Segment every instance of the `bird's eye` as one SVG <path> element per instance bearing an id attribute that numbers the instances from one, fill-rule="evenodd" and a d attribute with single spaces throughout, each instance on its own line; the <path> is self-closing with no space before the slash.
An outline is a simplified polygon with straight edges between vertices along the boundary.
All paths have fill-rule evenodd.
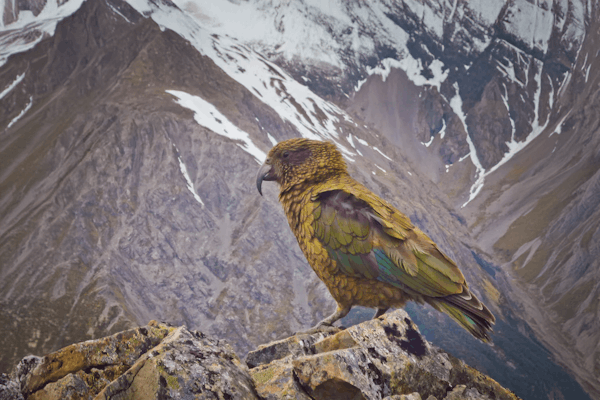
<path id="1" fill-rule="evenodd" d="M 290 154 L 289 151 L 285 151 L 282 155 L 283 158 L 288 158 Z"/>

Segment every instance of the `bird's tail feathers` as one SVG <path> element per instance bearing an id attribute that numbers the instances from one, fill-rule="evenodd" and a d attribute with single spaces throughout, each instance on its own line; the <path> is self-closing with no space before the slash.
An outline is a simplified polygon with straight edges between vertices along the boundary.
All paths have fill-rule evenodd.
<path id="1" fill-rule="evenodd" d="M 429 303 L 436 309 L 447 314 L 475 337 L 485 342 L 491 342 L 489 334 L 492 330 L 492 326 L 495 322 L 495 318 L 488 308 L 472 294 L 467 290 L 461 294 L 454 295 L 433 299 Z"/>

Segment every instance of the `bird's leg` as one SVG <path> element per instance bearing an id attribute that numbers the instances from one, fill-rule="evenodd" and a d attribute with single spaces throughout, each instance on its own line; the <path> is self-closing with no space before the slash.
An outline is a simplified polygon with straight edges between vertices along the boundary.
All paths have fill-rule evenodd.
<path id="1" fill-rule="evenodd" d="M 352 306 L 342 307 L 338 304 L 336 311 L 332 314 L 326 318 L 321 321 L 316 325 L 312 328 L 306 331 L 302 332 L 298 332 L 295 334 L 313 334 L 322 332 L 325 333 L 332 332 L 337 332 L 341 329 L 333 326 L 333 323 L 344 317 L 349 313 Z"/>
<path id="2" fill-rule="evenodd" d="M 375 314 L 372 319 L 375 319 L 381 316 L 386 313 L 389 309 L 390 308 L 378 308 Z"/>

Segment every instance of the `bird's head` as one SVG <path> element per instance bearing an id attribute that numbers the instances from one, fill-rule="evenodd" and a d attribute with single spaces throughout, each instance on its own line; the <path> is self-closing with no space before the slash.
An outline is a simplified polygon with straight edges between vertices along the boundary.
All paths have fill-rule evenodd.
<path id="1" fill-rule="evenodd" d="M 262 181 L 276 181 L 280 186 L 281 193 L 294 186 L 305 182 L 318 183 L 338 174 L 346 172 L 346 165 L 341 154 L 333 143 L 299 138 L 285 140 L 279 143 L 271 149 L 265 162 L 258 171 L 256 183 L 258 191 L 262 196 Z"/>

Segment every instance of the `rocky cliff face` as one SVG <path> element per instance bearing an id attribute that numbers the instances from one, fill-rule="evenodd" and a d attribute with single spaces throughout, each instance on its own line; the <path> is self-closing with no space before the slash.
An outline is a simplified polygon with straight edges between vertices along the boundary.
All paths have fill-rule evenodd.
<path id="1" fill-rule="evenodd" d="M 428 21 L 429 11 L 375 12 L 379 20 L 355 14 L 357 26 L 348 35 L 370 30 L 386 37 L 361 70 L 324 68 L 302 71 L 303 62 L 288 62 L 258 42 L 246 42 L 224 34 L 214 18 L 194 19 L 170 2 L 88 0 L 44 9 L 33 22 L 20 19 L 1 32 L 0 45 L 0 369 L 7 371 L 26 353 L 46 354 L 73 342 L 102 337 L 158 318 L 227 339 L 240 356 L 262 343 L 305 329 L 332 311 L 333 302 L 305 262 L 278 206 L 274 187 L 267 187 L 261 199 L 253 184 L 258 163 L 274 142 L 297 136 L 333 140 L 343 151 L 353 176 L 396 205 L 460 264 L 473 290 L 498 316 L 494 347 L 481 345 L 431 308 L 408 306 L 408 311 L 429 338 L 526 398 L 547 398 L 548 393 L 586 397 L 570 376 L 550 358 L 540 340 L 594 393 L 596 287 L 570 293 L 561 304 L 579 304 L 573 320 L 586 341 L 567 337 L 545 311 L 554 298 L 571 290 L 561 280 L 558 261 L 566 259 L 573 268 L 579 264 L 554 243 L 580 225 L 582 232 L 572 236 L 575 253 L 588 248 L 585 260 L 595 260 L 594 185 L 589 186 L 595 151 L 593 110 L 596 93 L 585 84 L 598 78 L 591 69 L 593 35 L 561 92 L 552 104 L 568 115 L 561 123 L 562 133 L 544 140 L 545 158 L 521 151 L 523 166 L 512 158 L 485 178 L 483 189 L 462 209 L 481 173 L 471 156 L 488 157 L 484 169 L 489 173 L 500 155 L 484 151 L 493 137 L 480 137 L 489 119 L 472 115 L 497 115 L 500 127 L 512 127 L 511 120 L 527 127 L 548 121 L 534 100 L 550 105 L 548 79 L 534 51 L 515 50 L 514 57 L 526 59 L 514 74 L 527 84 L 504 81 L 503 67 L 444 69 L 432 59 L 412 76 L 389 60 L 395 54 L 418 59 L 418 52 L 389 52 L 390 37 L 404 38 L 410 49 L 430 30 L 417 22 L 413 40 L 401 34 L 407 22 L 394 21 L 395 15 Z M 561 211 L 545 245 L 558 264 L 546 275 L 553 286 L 545 290 L 546 302 L 531 300 L 537 286 L 519 288 L 499 266 L 520 259 L 532 227 L 545 234 L 546 225 L 517 220 L 539 202 L 535 222 Z M 474 20 L 468 2 L 456 2 L 456 8 L 439 8 L 453 27 L 433 44 L 444 47 L 455 39 L 500 43 L 491 18 L 487 28 L 470 27 L 489 36 L 461 33 L 459 24 Z M 569 2 L 565 20 L 551 29 L 550 37 L 576 29 L 577 2 Z M 466 88 L 487 70 L 496 74 L 482 79 L 481 101 Z M 492 52 L 479 49 L 463 53 L 495 65 Z M 358 309 L 343 322 L 348 325 L 368 319 L 372 312 Z M 503 99 L 523 98 L 521 118 Z M 578 345 L 587 367 L 578 366 L 578 355 L 565 356 Z M 525 265 L 540 258 L 533 248 L 521 260 Z M 596 268 L 581 268 L 580 280 L 592 277 Z M 253 14 L 253 2 L 239 2 L 247 16 Z M 405 124 L 409 134 L 399 136 L 393 127 Z M 497 15 L 509 15 L 510 5 L 500 8 Z M 479 147 L 466 158 L 471 140 Z M 526 147 L 536 149 L 543 135 Z M 580 216 L 590 217 L 586 224 L 576 224 Z M 514 221 L 516 227 L 498 243 Z M 575 109 L 567 99 L 579 99 Z M 330 19 L 316 18 L 324 27 Z M 264 48 L 266 56 L 250 49 Z M 575 135 L 582 127 L 589 135 Z"/>
<path id="2" fill-rule="evenodd" d="M 22 360 L 10 377 L 3 375 L 0 382 L 0 399 L 62 400 L 107 399 L 127 398 L 132 400 L 169 399 L 312 399 L 316 400 L 357 399 L 371 400 L 428 399 L 490 399 L 517 400 L 516 396 L 491 379 L 426 341 L 404 311 L 398 311 L 327 337 L 323 334 L 295 336 L 264 345 L 249 353 L 244 364 L 225 341 L 212 339 L 203 333 L 152 321 L 148 326 L 129 330 L 102 339 L 75 344 L 43 357 L 29 357 Z"/>

